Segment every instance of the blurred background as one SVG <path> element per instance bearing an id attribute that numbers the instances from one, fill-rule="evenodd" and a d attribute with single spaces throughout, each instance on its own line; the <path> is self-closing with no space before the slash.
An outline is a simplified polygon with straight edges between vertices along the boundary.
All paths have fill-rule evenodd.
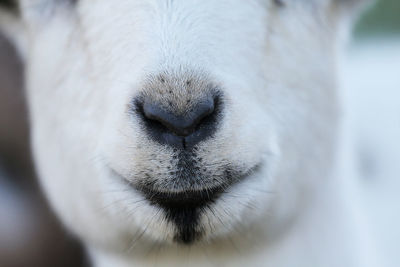
<path id="1" fill-rule="evenodd" d="M 382 266 L 400 266 L 400 171 L 400 0 L 381 0 L 369 8 L 355 27 L 352 40 L 346 52 L 341 70 L 342 85 L 345 96 L 349 123 L 353 128 L 355 150 L 357 154 L 361 185 L 361 190 L 364 190 L 365 206 L 377 247 L 381 250 Z"/>
<path id="2" fill-rule="evenodd" d="M 400 0 L 381 0 L 369 8 L 356 25 L 352 40 L 347 50 L 342 65 L 342 85 L 345 90 L 347 105 L 357 141 L 356 145 L 359 156 L 359 167 L 363 178 L 367 181 L 363 190 L 373 197 L 366 199 L 367 204 L 379 210 L 379 214 L 370 215 L 372 223 L 384 225 L 381 229 L 391 229 L 389 225 L 400 225 L 400 206 L 395 200 L 400 188 L 400 109 Z M 31 160 L 28 137 L 29 130 L 23 90 L 23 67 L 10 43 L 0 33 L 0 267 L 85 266 L 86 261 L 80 246 L 63 228 L 54 217 L 39 190 Z M 400 237 L 388 231 L 381 230 L 375 234 L 388 252 L 388 266 L 395 266 L 400 263 L 400 257 L 397 250 L 400 246 Z M 380 186 L 382 190 L 373 190 Z"/>
<path id="3" fill-rule="evenodd" d="M 29 132 L 27 113 L 23 91 L 23 66 L 17 57 L 16 52 L 9 42 L 0 32 L 0 267 L 59 267 L 84 266 L 84 259 L 82 251 L 77 242 L 70 237 L 62 228 L 48 207 L 44 198 L 41 194 L 35 178 L 35 173 L 32 163 L 28 136 Z"/>

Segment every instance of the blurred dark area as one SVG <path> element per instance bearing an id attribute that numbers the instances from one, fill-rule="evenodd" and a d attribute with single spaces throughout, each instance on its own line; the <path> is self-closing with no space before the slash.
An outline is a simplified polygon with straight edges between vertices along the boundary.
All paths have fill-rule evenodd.
<path id="1" fill-rule="evenodd" d="M 52 213 L 39 189 L 36 179 L 30 151 L 28 119 L 23 90 L 23 67 L 14 49 L 5 37 L 0 34 L 0 267 L 45 267 L 49 266 L 72 267 L 85 266 L 85 258 L 81 246 L 66 232 Z"/>

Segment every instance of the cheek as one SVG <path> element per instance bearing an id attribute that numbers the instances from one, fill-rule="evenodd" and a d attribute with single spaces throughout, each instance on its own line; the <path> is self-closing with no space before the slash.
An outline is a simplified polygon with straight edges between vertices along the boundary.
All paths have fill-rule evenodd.
<path id="1" fill-rule="evenodd" d="M 230 106 L 228 106 L 229 111 L 226 117 L 225 134 L 233 141 L 227 142 L 231 150 L 235 151 L 232 156 L 251 161 L 259 160 L 260 155 L 267 153 L 275 154 L 276 150 L 274 144 L 276 141 L 276 129 L 272 112 L 270 107 L 271 103 L 263 91 L 260 95 L 256 92 L 252 94 L 245 92 L 245 96 L 241 91 L 239 97 L 240 98 L 233 97 Z"/>
<path id="2" fill-rule="evenodd" d="M 107 119 L 100 137 L 101 143 L 101 154 L 105 157 L 105 161 L 113 167 L 111 168 L 117 169 L 126 174 L 128 174 L 134 163 L 142 158 L 146 158 L 145 153 L 138 158 L 135 151 L 138 151 L 139 141 L 141 137 L 138 131 L 133 130 L 133 122 L 129 121 L 129 117 L 125 112 L 120 113 L 116 111 L 108 110 Z"/>

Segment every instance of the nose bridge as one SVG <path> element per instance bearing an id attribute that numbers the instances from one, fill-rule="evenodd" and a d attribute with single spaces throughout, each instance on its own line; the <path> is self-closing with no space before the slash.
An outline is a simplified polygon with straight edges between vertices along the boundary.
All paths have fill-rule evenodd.
<path id="1" fill-rule="evenodd" d="M 151 75 L 146 79 L 146 83 L 143 87 L 142 95 L 150 102 L 155 103 L 165 109 L 170 111 L 176 115 L 181 116 L 186 114 L 191 110 L 195 109 L 198 103 L 204 101 L 204 99 L 214 94 L 214 92 L 219 87 L 208 77 L 210 76 L 199 71 L 192 71 L 188 70 L 184 71 L 175 71 L 167 70 L 155 75 Z"/>

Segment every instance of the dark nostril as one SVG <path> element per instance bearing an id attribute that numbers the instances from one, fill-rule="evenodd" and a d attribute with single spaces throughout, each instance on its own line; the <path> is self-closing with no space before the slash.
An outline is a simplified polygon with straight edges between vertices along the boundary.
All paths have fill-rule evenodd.
<path id="1" fill-rule="evenodd" d="M 200 102 L 194 107 L 183 115 L 176 116 L 172 111 L 168 111 L 159 105 L 151 102 L 145 102 L 143 105 L 143 112 L 146 119 L 149 119 L 160 123 L 167 128 L 176 135 L 181 136 L 187 136 L 194 132 L 199 123 L 206 117 L 214 112 L 214 100 L 211 98 L 207 98 Z"/>
<path id="2" fill-rule="evenodd" d="M 144 98 L 135 101 L 137 111 L 142 118 L 145 127 L 148 133 L 160 143 L 183 148 L 191 147 L 192 146 L 212 135 L 216 127 L 217 116 L 220 109 L 220 102 L 219 97 L 207 96 L 199 101 L 186 111 L 179 114 L 174 110 L 158 103 Z"/>

